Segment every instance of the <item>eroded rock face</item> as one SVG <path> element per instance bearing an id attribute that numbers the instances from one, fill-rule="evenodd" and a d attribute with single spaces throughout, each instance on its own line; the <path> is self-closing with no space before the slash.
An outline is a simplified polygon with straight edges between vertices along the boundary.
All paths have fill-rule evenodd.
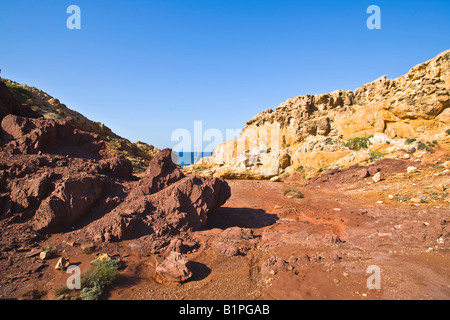
<path id="1" fill-rule="evenodd" d="M 98 200 L 103 190 L 105 184 L 104 180 L 100 176 L 84 175 L 82 176 L 69 178 L 57 185 L 54 192 L 42 202 L 34 217 L 33 224 L 34 231 L 54 232 L 71 226 L 85 215 L 93 204 Z"/>
<path id="2" fill-rule="evenodd" d="M 29 118 L 8 114 L 1 121 L 1 133 L 5 143 L 0 151 L 1 184 L 0 189 L 0 219 L 17 216 L 22 221 L 28 220 L 34 230 L 41 233 L 54 233 L 68 230 L 76 223 L 84 221 L 92 231 L 90 240 L 109 241 L 144 235 L 153 235 L 170 242 L 170 238 L 181 233 L 199 229 L 205 224 L 209 213 L 225 203 L 230 196 L 230 189 L 227 183 L 219 178 L 203 178 L 199 176 L 186 177 L 172 160 L 172 151 L 168 149 L 162 150 L 151 162 L 143 178 L 139 182 L 132 174 L 132 166 L 130 161 L 123 157 L 111 156 L 100 137 L 75 129 L 70 120 L 60 121 Z"/>
<path id="3" fill-rule="evenodd" d="M 149 165 L 148 169 L 145 172 L 144 178 L 142 179 L 141 183 L 144 194 L 152 194 L 162 190 L 177 181 L 185 177 L 185 176 L 177 166 L 172 159 L 173 155 L 174 156 L 171 149 L 164 149 L 153 158 Z"/>
<path id="4" fill-rule="evenodd" d="M 89 133 L 78 130 L 68 121 L 63 121 L 59 122 L 48 119 L 35 119 L 16 116 L 11 114 L 4 117 L 1 123 L 1 127 L 6 134 L 6 138 L 10 140 L 10 144 L 5 147 L 11 148 L 13 153 L 34 154 L 40 152 L 49 152 L 57 150 L 61 154 L 69 154 L 73 156 L 78 156 L 77 152 L 81 151 L 94 154 L 104 147 L 104 143 L 100 140 Z"/>
<path id="5" fill-rule="evenodd" d="M 436 57 L 414 67 L 406 74 L 396 79 L 388 79 L 384 76 L 353 91 L 339 90 L 327 94 L 298 96 L 290 99 L 278 106 L 275 110 L 269 109 L 257 115 L 247 123 L 237 140 L 228 141 L 216 147 L 212 156 L 201 160 L 201 165 L 215 169 L 215 176 L 229 178 L 268 179 L 285 171 L 293 175 L 298 167 L 309 167 L 316 170 L 324 166 L 346 167 L 358 164 L 367 164 L 371 160 L 367 150 L 365 154 L 345 146 L 343 142 L 360 137 L 383 136 L 383 140 L 373 141 L 371 146 L 367 148 L 371 151 L 387 153 L 405 149 L 405 139 L 415 137 L 424 141 L 437 140 L 440 145 L 450 146 L 448 137 L 443 133 L 450 125 L 450 49 Z"/>
<path id="6" fill-rule="evenodd" d="M 201 177 L 193 175 L 182 179 L 159 192 L 151 195 L 137 197 L 132 194 L 112 212 L 96 223 L 91 226 L 92 233 L 107 234 L 116 240 L 120 240 L 132 237 L 138 233 L 143 234 L 154 234 L 158 236 L 166 236 L 175 235 L 180 232 L 197 230 L 206 224 L 208 214 L 225 203 L 231 195 L 230 188 L 224 179 L 208 177 Z"/>

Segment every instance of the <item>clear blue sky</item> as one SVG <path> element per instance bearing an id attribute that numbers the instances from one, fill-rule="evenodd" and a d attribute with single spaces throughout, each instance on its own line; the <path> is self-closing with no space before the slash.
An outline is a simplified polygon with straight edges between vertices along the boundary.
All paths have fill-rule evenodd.
<path id="1" fill-rule="evenodd" d="M 362 1 L 173 0 L 167 1 L 61 0 L 17 1 L 0 2 L 0 65 L 3 77 L 40 88 L 91 119 L 105 123 L 116 133 L 133 141 L 141 140 L 161 148 L 175 145 L 170 140 L 171 133 L 178 128 L 193 129 L 194 120 L 203 120 L 203 128 L 233 129 L 240 128 L 258 113 L 296 95 L 325 93 L 338 89 L 352 90 L 385 74 L 392 78 L 402 75 L 415 65 L 431 58 L 450 47 L 450 1 Z M 382 30 L 366 29 L 367 8 L 371 3 L 381 7 Z M 81 8 L 81 30 L 66 29 L 67 7 L 73 3 Z"/>

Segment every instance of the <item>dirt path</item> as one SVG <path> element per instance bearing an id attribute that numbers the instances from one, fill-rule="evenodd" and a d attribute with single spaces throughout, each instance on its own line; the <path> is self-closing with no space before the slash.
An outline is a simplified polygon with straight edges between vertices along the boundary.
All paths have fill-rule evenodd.
<path id="1" fill-rule="evenodd" d="M 331 190 L 315 186 L 303 187 L 294 183 L 274 183 L 259 181 L 229 181 L 232 191 L 232 196 L 225 206 L 211 217 L 205 230 L 193 234 L 202 244 L 198 251 L 187 256 L 193 263 L 195 279 L 178 287 L 162 286 L 150 278 L 152 262 L 132 258 L 126 259 L 128 266 L 123 273 L 124 284 L 127 277 L 140 279 L 130 286 L 117 287 L 111 291 L 110 298 L 115 299 L 446 299 L 450 298 L 450 257 L 447 245 L 438 241 L 445 230 L 449 215 L 449 206 L 423 205 L 414 206 L 395 203 L 379 205 L 369 193 L 363 199 L 347 191 Z M 254 239 L 237 241 L 244 255 L 236 257 L 228 257 L 220 253 L 216 248 L 223 230 L 232 227 L 249 228 L 253 231 Z M 368 266 L 379 266 L 381 273 L 381 290 L 369 290 L 367 286 Z M 274 256 L 290 262 L 291 267 L 275 267 L 266 274 L 261 273 L 261 267 L 269 258 Z M 294 187 L 305 195 L 304 199 L 287 198 L 283 191 Z"/>

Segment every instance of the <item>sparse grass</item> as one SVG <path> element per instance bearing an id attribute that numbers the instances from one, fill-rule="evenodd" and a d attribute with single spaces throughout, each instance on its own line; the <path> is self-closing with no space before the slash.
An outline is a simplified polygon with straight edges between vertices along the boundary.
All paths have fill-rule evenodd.
<path id="1" fill-rule="evenodd" d="M 304 198 L 304 195 L 299 191 L 295 189 L 286 189 L 284 192 L 284 194 L 285 196 L 290 195 L 294 197 L 295 198 Z"/>
<path id="2" fill-rule="evenodd" d="M 71 292 L 71 290 L 66 287 L 68 286 L 62 286 L 55 289 L 55 295 L 58 297 L 63 296 Z"/>
<path id="3" fill-rule="evenodd" d="M 362 149 L 367 149 L 370 144 L 369 140 L 371 136 L 367 137 L 356 137 L 347 141 L 344 145 L 350 149 L 353 150 L 358 151 Z"/>
<path id="4" fill-rule="evenodd" d="M 382 158 L 386 156 L 389 153 L 384 153 L 376 151 L 370 151 L 369 154 L 370 156 L 373 160 L 377 160 Z"/>
<path id="5" fill-rule="evenodd" d="M 83 251 L 83 253 L 87 254 L 91 254 L 93 251 L 94 250 L 93 247 L 87 247 L 81 251 Z"/>
<path id="6" fill-rule="evenodd" d="M 328 145 L 342 145 L 343 143 L 343 141 L 338 139 L 336 140 L 331 139 L 333 138 L 327 138 L 325 144 Z"/>
<path id="7" fill-rule="evenodd" d="M 296 168 L 296 171 L 303 171 L 304 170 L 304 166 L 298 166 L 300 167 Z"/>
<path id="8" fill-rule="evenodd" d="M 28 99 L 32 99 L 33 98 L 33 94 L 29 91 L 21 86 L 17 85 L 14 85 L 6 83 L 7 86 L 16 99 L 20 102 L 24 102 Z"/>
<path id="9" fill-rule="evenodd" d="M 396 196 L 398 195 L 394 196 L 393 200 L 397 201 L 398 202 L 405 202 L 411 199 L 411 197 L 409 196 Z"/>
<path id="10" fill-rule="evenodd" d="M 191 169 L 194 171 L 204 171 L 208 169 L 208 167 L 204 166 L 195 166 Z"/>
<path id="11" fill-rule="evenodd" d="M 119 259 L 113 260 L 101 261 L 97 259 L 92 261 L 90 266 L 81 277 L 81 292 L 74 296 L 70 294 L 74 292 L 66 287 L 60 287 L 54 290 L 58 300 L 69 300 L 67 299 L 75 300 L 79 299 L 86 300 L 97 300 L 108 286 L 112 285 L 117 275 L 120 263 Z"/>

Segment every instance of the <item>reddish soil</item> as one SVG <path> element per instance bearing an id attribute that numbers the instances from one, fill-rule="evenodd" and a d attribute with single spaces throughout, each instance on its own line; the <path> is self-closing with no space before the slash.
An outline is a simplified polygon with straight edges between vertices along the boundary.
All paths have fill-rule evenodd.
<path id="1" fill-rule="evenodd" d="M 191 238 L 199 245 L 185 253 L 194 276 L 189 281 L 180 285 L 166 285 L 156 282 L 152 276 L 159 252 L 147 252 L 144 237 L 115 243 L 97 244 L 92 254 L 82 253 L 80 247 L 66 245 L 67 234 L 53 234 L 39 246 L 51 246 L 85 270 L 97 254 L 105 252 L 123 260 L 124 266 L 115 284 L 102 298 L 107 299 L 412 299 L 450 299 L 450 257 L 448 244 L 450 212 L 448 201 L 439 199 L 424 203 L 400 202 L 387 196 L 391 194 L 422 194 L 428 190 L 437 190 L 449 182 L 449 173 L 435 168 L 436 156 L 423 164 L 423 171 L 404 178 L 404 163 L 392 161 L 390 171 L 381 182 L 373 183 L 370 178 L 333 184 L 319 180 L 306 185 L 293 182 L 276 183 L 263 181 L 228 181 L 232 195 L 225 205 L 209 216 L 206 226 L 201 231 L 191 232 Z M 27 297 L 55 299 L 54 289 L 65 284 L 68 275 L 53 268 L 58 256 L 42 264 L 36 257 L 27 258 L 30 249 L 13 248 L 5 253 L 14 263 L 14 270 L 2 267 L 0 297 Z M 373 264 L 381 269 L 381 290 L 367 289 L 367 270 Z M 294 188 L 304 193 L 304 198 L 287 198 L 283 191 Z M 236 247 L 240 254 L 231 257 L 223 248 Z M 270 264 L 266 260 L 277 256 L 279 263 Z M 18 256 L 25 257 L 16 262 Z"/>

